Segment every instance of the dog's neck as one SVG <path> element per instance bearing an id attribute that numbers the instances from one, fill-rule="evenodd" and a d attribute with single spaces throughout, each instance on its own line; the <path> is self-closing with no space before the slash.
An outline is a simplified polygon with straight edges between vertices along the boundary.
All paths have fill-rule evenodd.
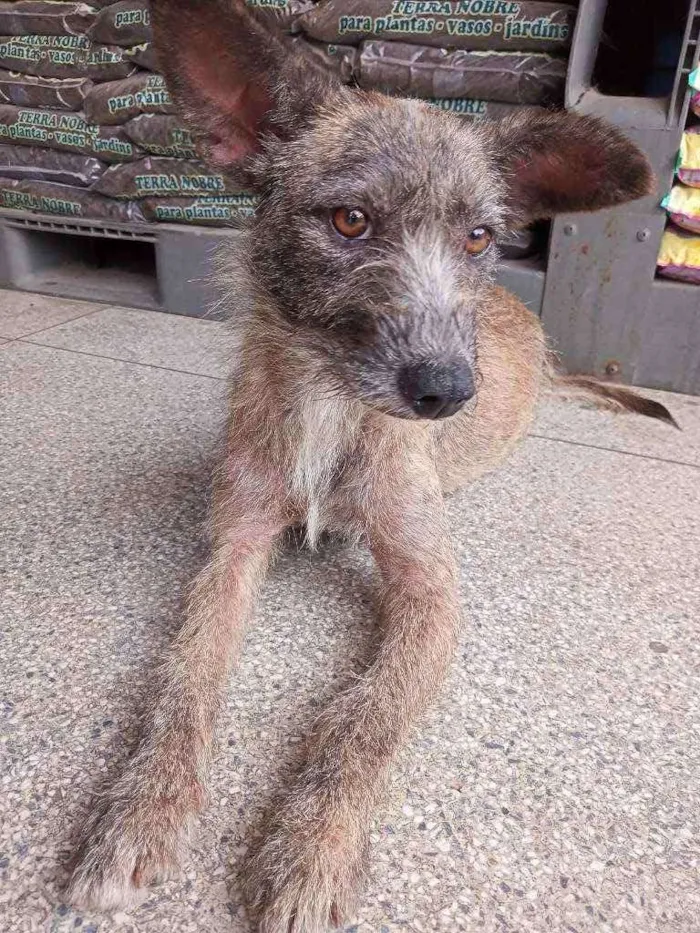
<path id="1" fill-rule="evenodd" d="M 240 341 L 240 360 L 234 379 L 232 420 L 234 429 L 247 442 L 253 433 L 258 438 L 264 438 L 264 455 L 277 465 L 300 520 L 305 523 L 308 542 L 313 546 L 328 523 L 327 507 L 329 494 L 359 442 L 362 422 L 370 414 L 364 405 L 343 395 L 319 358 L 308 347 L 308 337 L 289 324 L 273 308 L 258 305 L 250 309 Z"/>

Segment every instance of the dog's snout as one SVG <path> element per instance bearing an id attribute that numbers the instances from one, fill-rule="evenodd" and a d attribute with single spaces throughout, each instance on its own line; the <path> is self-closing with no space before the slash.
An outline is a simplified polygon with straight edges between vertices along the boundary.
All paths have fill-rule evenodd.
<path id="1" fill-rule="evenodd" d="M 475 393 L 473 373 L 469 364 L 465 361 L 442 363 L 434 361 L 424 361 L 404 368 L 399 376 L 399 387 L 402 394 L 415 413 L 422 418 L 431 419 L 445 418 L 455 414 Z"/>

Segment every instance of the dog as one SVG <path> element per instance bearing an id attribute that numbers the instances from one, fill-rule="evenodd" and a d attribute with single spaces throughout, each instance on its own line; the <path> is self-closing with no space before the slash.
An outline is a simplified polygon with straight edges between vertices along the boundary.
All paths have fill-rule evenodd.
<path id="1" fill-rule="evenodd" d="M 389 765 L 445 678 L 461 627 L 456 572 L 443 496 L 503 462 L 528 429 L 539 395 L 552 384 L 610 407 L 673 421 L 666 408 L 621 387 L 555 374 L 539 319 L 494 282 L 500 237 L 540 217 L 609 207 L 650 194 L 655 180 L 645 157 L 622 133 L 594 118 L 535 110 L 497 122 L 469 123 L 418 100 L 399 99 L 347 87 L 253 17 L 240 0 L 153 0 L 155 41 L 171 93 L 210 165 L 243 179 L 261 198 L 246 240 L 244 262 L 225 262 L 221 280 L 234 309 L 243 294 L 253 296 L 240 320 L 240 364 L 231 388 L 226 455 L 216 476 L 212 513 L 213 554 L 188 595 L 186 619 L 162 666 L 159 692 L 137 751 L 87 822 L 68 893 L 70 902 L 107 911 L 137 902 L 149 883 L 172 872 L 180 863 L 185 830 L 204 803 L 217 711 L 263 576 L 286 528 L 302 526 L 311 547 L 328 530 L 366 542 L 380 571 L 381 642 L 363 675 L 325 709 L 311 730 L 303 766 L 247 866 L 244 878 L 251 914 L 261 933 L 319 933 L 351 917 L 366 871 L 371 815 L 381 799 Z"/>

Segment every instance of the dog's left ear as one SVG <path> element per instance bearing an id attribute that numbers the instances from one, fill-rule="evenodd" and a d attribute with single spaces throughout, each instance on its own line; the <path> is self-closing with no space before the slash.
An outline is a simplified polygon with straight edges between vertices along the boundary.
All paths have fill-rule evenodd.
<path id="1" fill-rule="evenodd" d="M 550 112 L 534 109 L 483 128 L 490 138 L 493 155 L 506 180 L 509 194 L 509 206 L 518 223 L 550 218 L 558 213 L 592 211 L 621 204 L 654 193 L 655 179 L 650 165 L 642 151 L 618 129 L 597 118 L 566 112 Z"/>

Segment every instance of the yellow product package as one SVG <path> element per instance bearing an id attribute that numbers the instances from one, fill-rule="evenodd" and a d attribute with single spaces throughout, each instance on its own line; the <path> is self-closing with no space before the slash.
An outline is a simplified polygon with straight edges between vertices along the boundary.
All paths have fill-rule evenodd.
<path id="1" fill-rule="evenodd" d="M 665 208 L 673 222 L 686 231 L 700 234 L 700 188 L 689 187 L 683 184 L 676 184 L 669 195 L 663 200 L 661 206 Z"/>
<path id="2" fill-rule="evenodd" d="M 657 262 L 659 274 L 671 278 L 695 284 L 700 284 L 700 236 L 689 234 L 670 226 L 664 233 Z"/>
<path id="3" fill-rule="evenodd" d="M 681 145 L 676 168 L 678 178 L 686 185 L 700 187 L 700 127 L 693 127 L 683 134 Z"/>

